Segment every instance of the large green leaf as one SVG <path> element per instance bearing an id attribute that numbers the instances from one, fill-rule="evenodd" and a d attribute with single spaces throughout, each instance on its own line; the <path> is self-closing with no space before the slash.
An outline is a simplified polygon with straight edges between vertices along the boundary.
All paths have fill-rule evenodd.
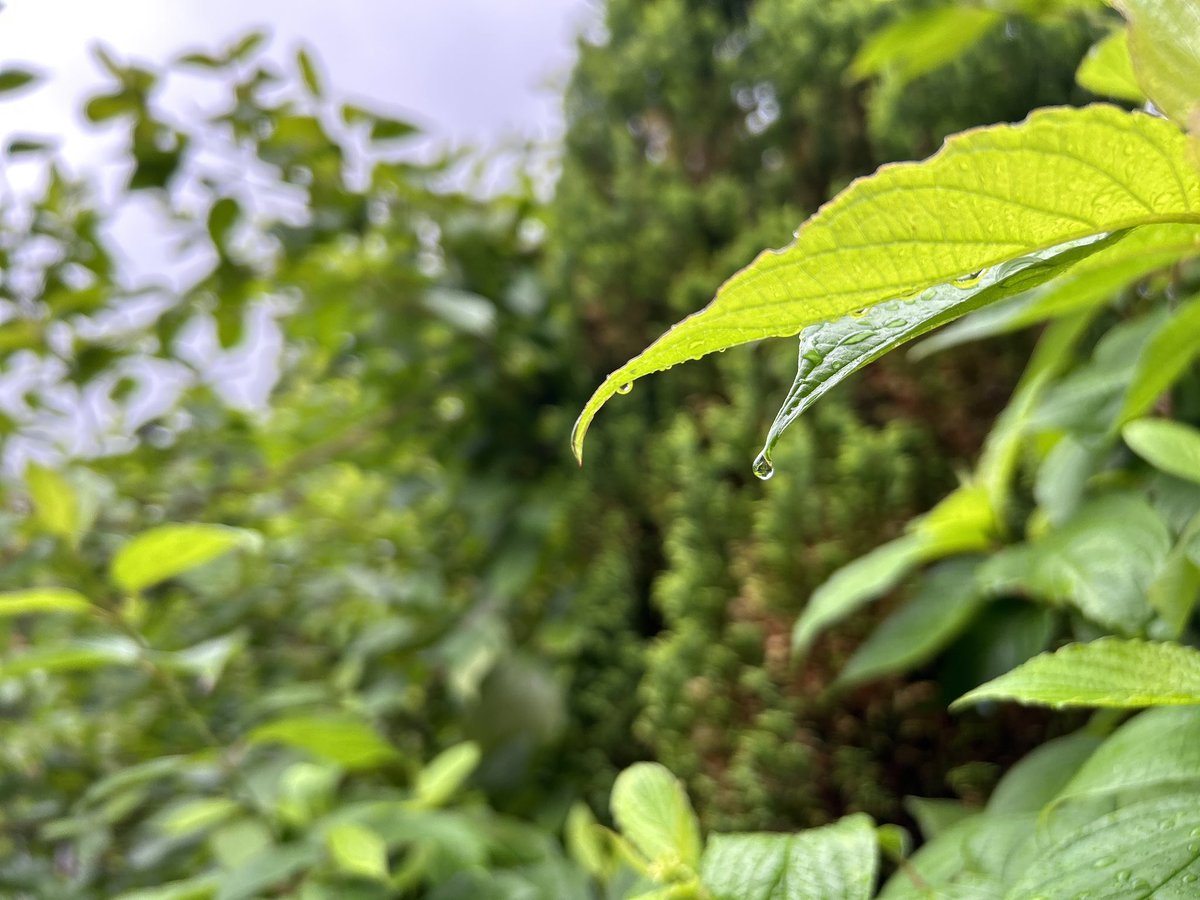
<path id="1" fill-rule="evenodd" d="M 1028 291 L 1058 276 L 1077 261 L 1097 252 L 1098 247 L 1119 243 L 1126 233 L 1099 240 L 1097 235 L 1001 263 L 970 279 L 932 287 L 915 298 L 884 301 L 860 313 L 808 327 L 800 335 L 797 376 L 770 428 L 758 465 L 770 464 L 772 451 L 784 431 L 823 395 L 858 370 L 896 348 L 975 309 Z"/>
<path id="2" fill-rule="evenodd" d="M 924 162 L 884 166 L 873 176 L 858 180 L 799 228 L 795 241 L 783 251 L 767 252 L 726 282 L 708 307 L 677 324 L 642 353 L 608 376 L 585 406 L 575 426 L 571 444 L 580 458 L 585 433 L 601 405 L 636 379 L 724 348 L 759 339 L 794 335 L 807 327 L 978 273 L 1003 262 L 1092 236 L 1142 225 L 1170 222 L 1200 223 L 1200 176 L 1189 164 L 1186 137 L 1170 123 L 1156 117 L 1101 105 L 1078 109 L 1048 109 L 1033 113 L 1024 123 L 973 130 L 950 138 L 939 152 Z"/>
<path id="3" fill-rule="evenodd" d="M 1166 787 L 1200 789 L 1200 709 L 1192 707 L 1163 707 L 1142 712 L 1114 732 L 1084 763 L 1058 794 L 1057 800 L 1127 792 L 1132 796 L 1145 796 L 1144 792 Z"/>
<path id="4" fill-rule="evenodd" d="M 1181 479 L 1200 483 L 1200 431 L 1182 423 L 1165 419 L 1148 418 L 1129 422 L 1122 430 L 1122 438 L 1137 454 L 1160 470 Z"/>
<path id="5" fill-rule="evenodd" d="M 718 834 L 711 837 L 705 850 L 701 873 L 701 881 L 715 900 L 865 900 L 871 896 L 878 868 L 878 850 L 875 830 L 868 816 L 858 814 L 844 818 L 832 825 L 791 834 Z"/>
<path id="6" fill-rule="evenodd" d="M 614 784 L 610 801 L 613 818 L 622 833 L 649 862 L 665 873 L 680 864 L 696 871 L 700 863 L 701 845 L 699 825 L 681 782 L 664 767 L 656 763 L 637 763 L 621 772 Z"/>
<path id="7" fill-rule="evenodd" d="M 1002 15 L 994 10 L 954 3 L 909 15 L 874 34 L 859 51 L 852 64 L 851 73 L 860 78 L 884 72 L 905 83 L 956 59 L 1002 21 Z"/>
<path id="8" fill-rule="evenodd" d="M 122 547 L 111 563 L 110 574 L 114 584 L 126 591 L 135 593 L 204 564 L 239 546 L 253 545 L 255 537 L 251 532 L 217 525 L 195 524 L 169 524 L 154 528 L 137 535 Z"/>
<path id="9" fill-rule="evenodd" d="M 1129 21 L 1129 49 L 1139 84 L 1155 106 L 1181 125 L 1190 126 L 1194 124 L 1191 120 L 1200 104 L 1200 2 L 1196 0 L 1112 0 Z"/>
<path id="10" fill-rule="evenodd" d="M 1138 105 L 1145 103 L 1145 95 L 1138 83 L 1133 67 L 1126 29 L 1118 29 L 1107 36 L 1091 48 L 1078 68 L 1076 75 L 1077 82 L 1088 91 L 1099 96 L 1116 98 Z"/>
<path id="11" fill-rule="evenodd" d="M 63 588 L 35 588 L 26 590 L 0 593 L 0 618 L 46 612 L 58 612 L 75 614 L 87 612 L 93 609 L 92 604 L 78 592 Z"/>
<path id="12" fill-rule="evenodd" d="M 368 723 L 355 717 L 339 713 L 294 716 L 278 719 L 255 728 L 247 738 L 252 743 L 279 743 L 298 748 L 351 770 L 376 768 L 396 760 L 399 755 L 395 748 L 381 737 Z"/>
<path id="13" fill-rule="evenodd" d="M 911 668 L 928 660 L 950 641 L 968 624 L 985 600 L 976 587 L 974 573 L 977 562 L 974 558 L 952 559 L 933 569 L 924 577 L 913 599 L 886 620 L 855 653 L 837 679 L 837 685 L 847 686 L 887 674 Z"/>
<path id="14" fill-rule="evenodd" d="M 1148 800 L 1126 806 L 1089 824 L 1042 851 L 1028 865 L 1022 876 L 1004 896 L 1010 900 L 1025 900 L 1087 897 L 1130 898 L 1190 898 L 1200 894 L 1200 795 L 1190 794 Z"/>
<path id="15" fill-rule="evenodd" d="M 953 709 L 986 700 L 1008 700 L 1027 704 L 1052 706 L 1132 707 L 1200 704 L 1200 651 L 1179 644 L 1108 637 L 1087 643 L 1069 644 L 1052 653 L 1041 654 L 1009 672 L 967 693 L 952 704 Z"/>

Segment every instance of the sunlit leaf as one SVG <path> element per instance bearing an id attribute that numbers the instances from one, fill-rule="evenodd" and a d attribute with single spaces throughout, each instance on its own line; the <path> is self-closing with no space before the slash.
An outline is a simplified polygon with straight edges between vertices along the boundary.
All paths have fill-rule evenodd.
<path id="1" fill-rule="evenodd" d="M 93 606 L 84 596 L 73 590 L 62 588 L 36 588 L 24 590 L 0 593 L 0 619 L 34 613 L 57 612 L 74 614 L 85 613 L 93 610 Z"/>
<path id="2" fill-rule="evenodd" d="M 869 817 L 858 814 L 844 818 L 832 825 L 791 834 L 718 834 L 711 837 L 705 850 L 702 866 L 702 882 L 716 900 L 867 900 L 872 894 L 878 868 L 878 847 L 874 828 Z"/>
<path id="3" fill-rule="evenodd" d="M 38 519 L 46 531 L 72 544 L 78 540 L 81 519 L 79 499 L 74 489 L 61 473 L 47 467 L 31 462 L 26 468 L 25 479 Z"/>
<path id="4" fill-rule="evenodd" d="M 473 742 L 464 742 L 442 752 L 423 767 L 417 776 L 414 787 L 414 803 L 421 808 L 434 808 L 444 805 L 460 788 L 478 766 L 482 758 L 481 748 Z"/>
<path id="5" fill-rule="evenodd" d="M 986 700 L 1001 700 L 1056 707 L 1081 706 L 1104 707 L 1131 707 L 1200 704 L 1200 651 L 1179 644 L 1115 638 L 1103 638 L 1087 643 L 1070 644 L 1052 653 L 1041 654 L 1009 672 L 971 691 L 954 702 L 952 709 Z"/>
<path id="6" fill-rule="evenodd" d="M 1191 125 L 1191 118 L 1200 102 L 1200 3 L 1195 0 L 1112 0 L 1129 21 L 1128 36 L 1130 53 L 1139 84 L 1154 105 L 1184 128 Z"/>
<path id="7" fill-rule="evenodd" d="M 1108 35 L 1091 48 L 1077 70 L 1076 79 L 1080 86 L 1099 96 L 1116 98 L 1140 105 L 1145 102 L 1145 95 L 1138 83 L 1134 70 L 1125 29 L 1119 29 Z"/>
<path id="8" fill-rule="evenodd" d="M 369 724 L 357 718 L 338 713 L 288 716 L 259 726 L 248 735 L 250 743 L 277 743 L 297 748 L 350 770 L 370 769 L 389 764 L 400 758 L 397 750 L 380 736 Z"/>
<path id="9" fill-rule="evenodd" d="M 1169 389 L 1188 369 L 1200 354 L 1200 299 L 1193 299 L 1173 313 L 1148 340 L 1138 357 L 1134 371 L 1127 388 L 1121 409 L 1114 424 L 1120 426 L 1151 411 L 1161 394 Z"/>
<path id="10" fill-rule="evenodd" d="M 41 671 L 53 673 L 87 671 L 114 665 L 136 665 L 141 657 L 138 645 L 123 639 L 114 639 L 109 641 L 99 641 L 41 648 L 0 660 L 0 678 L 18 677 L 35 671 Z"/>
<path id="11" fill-rule="evenodd" d="M 801 227 L 794 242 L 784 250 L 765 253 L 724 284 L 709 307 L 679 323 L 639 355 L 608 376 L 580 413 L 571 443 L 580 457 L 584 436 L 599 407 L 638 378 L 721 349 L 764 338 L 790 336 L 810 326 L 969 276 L 1005 261 L 1098 234 L 1164 222 L 1200 223 L 1200 175 L 1190 166 L 1186 136 L 1164 119 L 1100 105 L 1079 109 L 1051 109 L 1035 112 L 1024 123 L 978 129 L 950 138 L 940 152 L 924 162 L 887 165 L 873 176 L 858 180 Z"/>
<path id="12" fill-rule="evenodd" d="M 157 527 L 141 533 L 125 544 L 112 560 L 110 574 L 113 582 L 123 590 L 135 593 L 200 566 L 240 546 L 254 546 L 256 538 L 251 532 L 223 526 L 198 524 L 170 524 Z"/>
<path id="13" fill-rule="evenodd" d="M 613 818 L 621 832 L 648 861 L 664 870 L 680 865 L 696 870 L 700 863 L 701 845 L 699 825 L 681 782 L 664 767 L 656 763 L 636 763 L 620 773 L 614 784 L 610 801 Z"/>
<path id="14" fill-rule="evenodd" d="M 371 829 L 350 822 L 335 824 L 326 832 L 326 843 L 332 861 L 337 870 L 345 875 L 376 880 L 385 880 L 388 876 L 387 847 L 382 838 Z"/>

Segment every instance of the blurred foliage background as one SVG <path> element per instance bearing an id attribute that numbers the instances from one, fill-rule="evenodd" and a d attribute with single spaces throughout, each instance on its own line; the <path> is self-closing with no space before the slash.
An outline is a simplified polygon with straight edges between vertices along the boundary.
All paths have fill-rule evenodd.
<path id="1" fill-rule="evenodd" d="M 1028 348 L 1023 336 L 921 365 L 886 360 L 823 403 L 778 449 L 779 477 L 762 486 L 750 474 L 749 458 L 791 376 L 792 349 L 766 345 L 647 381 L 604 413 L 581 471 L 568 459 L 567 434 L 592 386 L 767 246 L 781 246 L 820 202 L 882 162 L 928 155 L 949 131 L 1020 118 L 1033 107 L 1086 101 L 1073 72 L 1102 26 L 1072 12 L 1030 20 L 1015 12 L 960 61 L 917 78 L 857 82 L 845 74 L 863 41 L 917 0 L 608 0 L 601 32 L 584 41 L 564 99 L 568 127 L 551 196 L 535 191 L 536 173 L 500 196 L 462 188 L 461 158 L 415 163 L 404 150 L 413 125 L 338 99 L 332 77 L 304 54 L 285 72 L 264 59 L 259 34 L 147 69 L 102 54 L 109 78 L 85 103 L 86 118 L 125 139 L 121 195 L 153 205 L 192 277 L 131 285 L 105 234 L 112 208 L 92 181 L 69 177 L 39 140 L 10 141 L 4 153 L 45 166 L 45 190 L 0 207 L 0 425 L 9 477 L 3 485 L 0 590 L 59 587 L 80 592 L 96 609 L 4 617 L 0 631 L 0 890 L 15 897 L 591 897 L 596 889 L 559 839 L 569 810 L 582 799 L 602 821 L 613 776 L 634 760 L 657 759 L 685 780 L 706 828 L 792 830 L 855 811 L 906 823 L 901 796 L 983 798 L 1004 766 L 1059 726 L 1025 709 L 946 717 L 946 697 L 928 670 L 831 697 L 825 689 L 880 612 L 837 628 L 799 670 L 788 664 L 788 632 L 810 591 L 839 566 L 883 542 L 947 491 L 1007 398 Z M 220 523 L 258 536 L 198 567 L 129 592 L 110 566 L 131 537 L 169 523 Z M 165 83 L 204 78 L 222 99 L 187 119 L 159 107 Z M 1012 664 L 960 653 L 948 678 L 978 683 Z M 228 374 L 243 369 L 271 390 L 262 408 L 230 392 Z"/>

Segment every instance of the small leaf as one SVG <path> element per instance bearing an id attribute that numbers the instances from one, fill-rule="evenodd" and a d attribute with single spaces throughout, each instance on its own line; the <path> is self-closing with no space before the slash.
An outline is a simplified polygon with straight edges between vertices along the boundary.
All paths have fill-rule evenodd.
<path id="1" fill-rule="evenodd" d="M 1036 897 L 1058 898 L 1095 897 L 1185 898 L 1195 896 L 1200 877 L 1200 795 L 1188 794 L 1146 800 L 1121 808 L 1092 822 L 1045 849 L 1026 865 L 1023 874 L 1004 896 L 1009 900 L 1025 900 Z"/>
<path id="2" fill-rule="evenodd" d="M 1190 127 L 1192 117 L 1200 103 L 1200 4 L 1194 0 L 1114 0 L 1114 5 L 1118 7 L 1129 22 L 1128 35 L 1130 53 L 1139 84 L 1156 107 L 1184 128 Z"/>
<path id="3" fill-rule="evenodd" d="M 427 809 L 443 806 L 459 789 L 479 765 L 483 754 L 480 747 L 472 742 L 464 742 L 442 752 L 422 768 L 416 777 L 414 802 L 417 807 Z"/>
<path id="4" fill-rule="evenodd" d="M 971 691 L 953 703 L 950 708 L 956 709 L 985 700 L 1008 700 L 1026 704 L 1056 707 L 1084 706 L 1093 707 L 1133 707 L 1200 704 L 1200 651 L 1179 644 L 1115 638 L 1103 638 L 1087 643 L 1069 644 L 1052 653 L 1041 654 L 1002 676 Z"/>
<path id="5" fill-rule="evenodd" d="M 926 798 L 910 796 L 904 798 L 904 808 L 916 822 L 923 838 L 926 843 L 958 822 L 976 812 L 959 801 L 937 798 Z"/>
<path id="6" fill-rule="evenodd" d="M 1196 514 L 1191 519 L 1147 590 L 1147 601 L 1161 616 L 1171 635 L 1177 636 L 1183 632 L 1200 596 L 1200 567 L 1195 558 L 1200 539 L 1200 514 Z"/>
<path id="7" fill-rule="evenodd" d="M 801 227 L 793 243 L 781 251 L 765 253 L 723 285 L 710 306 L 678 323 L 639 355 L 609 375 L 586 404 L 573 430 L 572 447 L 578 459 L 591 421 L 605 402 L 636 379 L 725 348 L 760 339 L 795 335 L 807 327 L 962 278 L 1009 260 L 1090 236 L 1166 222 L 1200 224 L 1200 177 L 1189 160 L 1188 138 L 1172 124 L 1156 117 L 1100 105 L 1079 109 L 1051 109 L 1034 112 L 1024 123 L 977 129 L 948 139 L 942 150 L 924 162 L 889 165 L 851 185 Z"/>
<path id="8" fill-rule="evenodd" d="M 313 714 L 281 718 L 255 728 L 246 739 L 251 743 L 278 743 L 294 747 L 335 763 L 348 770 L 362 770 L 376 768 L 395 761 L 399 755 L 395 748 L 387 742 L 368 724 L 360 719 L 342 714 Z"/>
<path id="9" fill-rule="evenodd" d="M 297 51 L 297 65 L 304 83 L 310 94 L 315 98 L 320 99 L 324 94 L 322 82 L 316 66 L 310 54 L 303 47 Z"/>
<path id="10" fill-rule="evenodd" d="M 568 813 L 564 829 L 565 844 L 572 859 L 593 877 L 604 878 L 611 872 L 612 860 L 602 838 L 603 832 L 587 804 L 578 802 L 573 805 Z"/>
<path id="11" fill-rule="evenodd" d="M 1188 707 L 1165 707 L 1142 712 L 1117 729 L 1083 764 L 1071 779 L 1062 786 L 1056 797 L 1058 801 L 1087 796 L 1098 796 L 1127 791 L 1130 796 L 1146 796 L 1157 788 L 1170 787 L 1176 790 L 1195 790 L 1200 788 L 1200 709 Z"/>
<path id="12" fill-rule="evenodd" d="M 256 536 L 251 532 L 222 526 L 197 524 L 169 524 L 150 529 L 134 537 L 119 550 L 111 563 L 110 576 L 116 585 L 127 592 L 136 593 L 204 564 L 239 546 L 253 546 Z"/>
<path id="13" fill-rule="evenodd" d="M 97 124 L 102 123 L 123 115 L 135 115 L 139 109 L 139 101 L 136 95 L 126 89 L 114 93 L 98 95 L 91 97 L 84 107 L 84 113 L 88 120 Z"/>
<path id="14" fill-rule="evenodd" d="M 918 666 L 930 659 L 967 625 L 986 599 L 976 588 L 974 574 L 977 563 L 975 559 L 953 559 L 931 570 L 922 581 L 912 600 L 885 620 L 855 653 L 838 677 L 836 684 L 843 687 Z"/>
<path id="15" fill-rule="evenodd" d="M 152 820 L 153 828 L 168 836 L 175 837 L 209 829 L 227 820 L 240 810 L 239 805 L 231 799 L 220 797 L 207 797 L 184 800 L 166 809 Z"/>
<path id="16" fill-rule="evenodd" d="M 326 833 L 326 841 L 330 856 L 337 870 L 348 876 L 384 881 L 389 875 L 386 843 L 378 834 L 366 827 L 349 822 L 333 825 Z"/>
<path id="17" fill-rule="evenodd" d="M 28 87 L 34 86 L 43 77 L 38 73 L 29 69 L 14 66 L 0 70 L 0 95 L 16 92 Z"/>
<path id="18" fill-rule="evenodd" d="M 73 545 L 78 539 L 81 519 L 79 500 L 74 489 L 58 471 L 31 462 L 26 469 L 25 478 L 38 519 L 46 531 Z"/>
<path id="19" fill-rule="evenodd" d="M 1126 30 L 1122 28 L 1108 35 L 1091 48 L 1076 72 L 1076 82 L 1086 90 L 1099 96 L 1110 97 L 1141 105 L 1145 102 L 1145 96 L 1134 72 Z"/>
<path id="20" fill-rule="evenodd" d="M 1180 307 L 1151 335 L 1138 356 L 1133 375 L 1129 382 L 1121 409 L 1114 424 L 1120 426 L 1151 411 L 1161 394 L 1166 391 L 1185 373 L 1200 354 L 1200 342 L 1195 338 L 1200 332 L 1200 297 Z"/>
<path id="21" fill-rule="evenodd" d="M 700 862 L 701 844 L 699 825 L 682 784 L 664 767 L 655 763 L 637 763 L 621 772 L 614 783 L 610 802 L 614 821 L 628 840 L 653 865 L 665 872 L 680 865 L 696 870 Z"/>
<path id="22" fill-rule="evenodd" d="M 93 610 L 93 606 L 84 596 L 73 590 L 62 588 L 35 588 L 24 590 L 0 593 L 0 618 L 4 618 L 34 613 L 57 612 L 74 614 L 85 613 Z"/>
<path id="23" fill-rule="evenodd" d="M 56 672 L 70 672 L 87 671 L 113 665 L 135 665 L 140 659 L 139 647 L 123 638 L 109 641 L 99 641 L 44 648 L 27 652 L 0 661 L 0 678 L 18 677 L 35 671 Z"/>
<path id="24" fill-rule="evenodd" d="M 950 4 L 908 15 L 873 35 L 860 50 L 851 65 L 851 73 L 859 79 L 883 72 L 893 75 L 902 84 L 957 59 L 1003 19 L 996 11 L 966 5 Z"/>
<path id="25" fill-rule="evenodd" d="M 878 870 L 878 843 L 870 817 L 856 813 L 832 825 L 791 834 L 718 834 L 711 837 L 704 853 L 701 881 L 715 900 L 866 900 L 871 896 Z"/>
<path id="26" fill-rule="evenodd" d="M 1122 430 L 1122 437 L 1134 452 L 1163 472 L 1185 480 L 1200 483 L 1200 431 L 1173 420 L 1148 418 L 1129 422 Z"/>
<path id="27" fill-rule="evenodd" d="M 215 900 L 252 900 L 277 893 L 272 888 L 289 880 L 298 873 L 312 866 L 318 860 L 317 849 L 306 844 L 288 844 L 281 846 L 270 846 L 256 853 L 239 866 L 224 874 Z"/>
<path id="28" fill-rule="evenodd" d="M 261 47 L 268 37 L 264 31 L 255 30 L 248 33 L 231 46 L 224 55 L 225 62 L 240 62 L 245 60 Z"/>

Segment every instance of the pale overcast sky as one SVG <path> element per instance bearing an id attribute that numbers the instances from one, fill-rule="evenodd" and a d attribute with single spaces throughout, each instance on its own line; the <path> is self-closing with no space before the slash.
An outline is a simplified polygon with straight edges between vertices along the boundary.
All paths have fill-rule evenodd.
<path id="1" fill-rule="evenodd" d="M 588 0 L 233 0 L 0 0 L 0 67 L 17 62 L 32 64 L 50 73 L 53 80 L 38 91 L 0 104 L 0 136 L 16 131 L 64 134 L 77 121 L 80 95 L 104 80 L 88 49 L 99 40 L 123 56 L 159 63 L 188 47 L 215 48 L 251 27 L 268 26 L 274 36 L 273 55 L 290 55 L 301 43 L 314 49 L 337 92 L 372 99 L 400 111 L 408 111 L 434 135 L 450 142 L 491 144 L 511 137 L 554 138 L 560 129 L 559 91 L 574 57 L 574 38 L 597 13 Z M 77 138 L 68 144 L 68 155 L 75 156 L 80 145 Z"/>

